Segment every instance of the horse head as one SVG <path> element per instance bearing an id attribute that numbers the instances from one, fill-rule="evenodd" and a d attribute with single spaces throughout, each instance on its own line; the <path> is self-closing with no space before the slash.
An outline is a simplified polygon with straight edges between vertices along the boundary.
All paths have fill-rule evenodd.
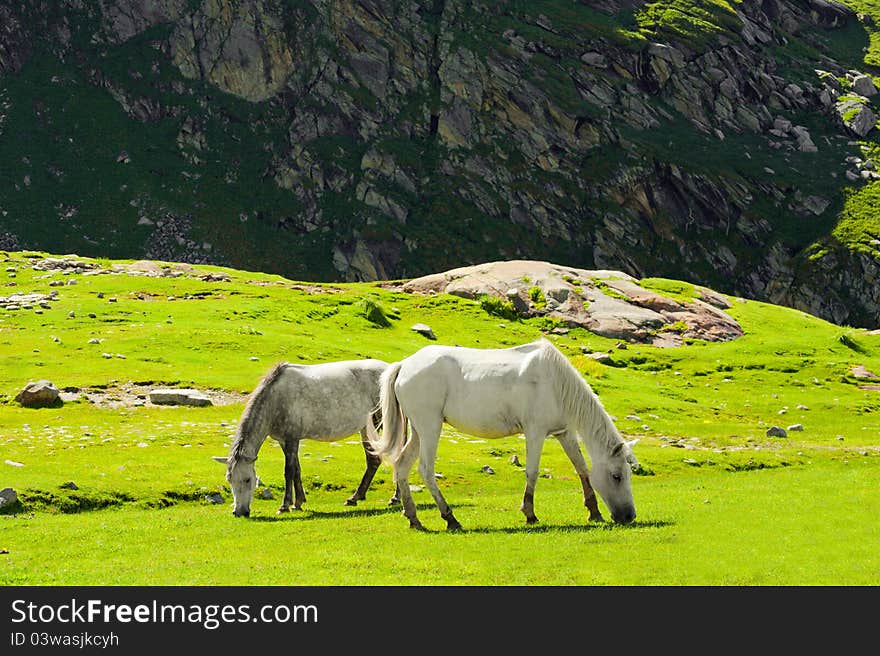
<path id="1" fill-rule="evenodd" d="M 229 483 L 232 491 L 234 501 L 233 506 L 233 515 L 237 517 L 243 516 L 248 517 L 250 513 L 250 505 L 258 480 L 255 469 L 256 457 L 238 455 L 227 458 L 227 468 L 226 479 Z"/>
<path id="2" fill-rule="evenodd" d="M 633 453 L 632 448 L 638 440 L 628 441 L 622 440 L 614 445 L 609 452 L 591 453 L 591 458 L 593 466 L 590 476 L 590 482 L 610 510 L 612 518 L 616 523 L 627 524 L 635 519 L 636 513 L 631 486 L 631 477 L 633 469 L 638 467 L 638 463 Z"/>

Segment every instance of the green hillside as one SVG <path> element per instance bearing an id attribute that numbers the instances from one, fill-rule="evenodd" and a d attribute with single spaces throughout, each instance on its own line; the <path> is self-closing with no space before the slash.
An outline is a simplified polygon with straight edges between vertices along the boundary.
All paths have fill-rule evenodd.
<path id="1" fill-rule="evenodd" d="M 600 337 L 578 327 L 565 332 L 542 317 L 500 319 L 479 302 L 448 295 L 421 296 L 381 283 L 320 284 L 213 266 L 52 256 L 34 252 L 6 252 L 0 264 L 0 487 L 15 488 L 20 502 L 0 515 L 0 582 L 7 584 L 171 585 L 582 584 L 877 584 L 878 560 L 873 541 L 880 470 L 880 390 L 861 371 L 880 373 L 880 335 L 861 329 L 844 329 L 796 310 L 734 297 L 729 314 L 743 326 L 744 336 L 724 344 L 692 340 L 677 348 L 659 348 Z M 544 335 L 560 348 L 589 381 L 627 439 L 638 438 L 639 467 L 632 481 L 639 517 L 631 527 L 588 524 L 577 480 L 558 443 L 547 441 L 535 498 L 540 525 L 527 529 L 518 508 L 524 479 L 512 456 L 525 461 L 522 438 L 480 441 L 445 427 L 437 466 L 441 487 L 466 529 L 462 535 L 447 535 L 425 489 L 415 492 L 427 534 L 410 532 L 398 510 L 385 505 L 393 490 L 389 465 L 383 464 L 366 501 L 351 509 L 342 505 L 363 471 L 363 453 L 357 436 L 337 443 L 304 442 L 300 452 L 308 500 L 302 513 L 274 516 L 283 487 L 281 450 L 269 439 L 262 448 L 257 470 L 274 499 L 255 498 L 251 520 L 232 519 L 223 468 L 210 458 L 227 453 L 246 396 L 277 361 L 308 363 L 369 357 L 395 361 L 431 342 L 410 327 L 428 323 L 440 343 L 489 348 L 517 345 Z M 164 407 L 147 402 L 148 390 L 165 386 L 201 389 L 216 399 L 211 407 Z M 26 409 L 13 399 L 29 380 L 50 379 L 68 399 L 51 408 Z M 689 292 L 689 284 L 653 278 L 642 285 L 671 296 Z M 797 425 L 783 438 L 766 436 L 768 427 Z M 615 566 L 612 552 L 627 551 L 627 567 Z M 612 354 L 607 365 L 588 357 L 599 350 Z M 210 505 L 204 497 L 219 491 L 224 504 Z M 440 549 L 453 565 L 440 567 L 434 556 Z M 26 302 L 11 294 L 45 294 Z M 526 549 L 531 567 L 521 567 Z"/>

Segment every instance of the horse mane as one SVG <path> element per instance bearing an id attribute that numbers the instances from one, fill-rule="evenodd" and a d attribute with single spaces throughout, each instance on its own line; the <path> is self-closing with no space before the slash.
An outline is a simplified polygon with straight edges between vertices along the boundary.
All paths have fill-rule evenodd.
<path id="1" fill-rule="evenodd" d="M 602 445 L 610 451 L 623 441 L 610 416 L 604 408 L 601 401 L 583 377 L 562 352 L 548 340 L 542 339 L 541 357 L 551 364 L 557 396 L 569 421 L 576 426 L 579 433 L 587 429 L 590 433 L 580 437 L 585 440 L 600 439 Z"/>
<path id="2" fill-rule="evenodd" d="M 256 453 L 251 454 L 246 452 L 251 445 L 252 424 L 264 415 L 264 409 L 268 396 L 268 392 L 284 371 L 290 364 L 286 362 L 278 362 L 263 377 L 252 393 L 242 413 L 236 435 L 229 452 L 229 462 L 231 463 L 241 458 L 256 459 Z M 260 439 L 257 450 L 262 443 L 263 439 Z"/>

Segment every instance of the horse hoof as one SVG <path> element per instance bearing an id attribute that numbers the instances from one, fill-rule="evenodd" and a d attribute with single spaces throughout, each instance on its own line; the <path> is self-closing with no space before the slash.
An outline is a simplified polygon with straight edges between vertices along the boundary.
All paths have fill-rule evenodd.
<path id="1" fill-rule="evenodd" d="M 454 532 L 462 531 L 463 529 L 462 525 L 458 521 L 448 523 L 447 527 L 447 531 Z"/>
<path id="2" fill-rule="evenodd" d="M 387 504 L 389 506 L 393 506 L 398 505 L 401 503 L 399 498 L 390 498 Z"/>
<path id="3" fill-rule="evenodd" d="M 596 515 L 591 514 L 589 520 L 595 522 L 604 523 L 605 521 L 604 517 L 600 514 L 596 514 Z"/>
<path id="4" fill-rule="evenodd" d="M 285 513 L 290 511 L 290 508 L 285 506 L 283 506 L 278 509 L 276 514 L 280 514 Z"/>
<path id="5" fill-rule="evenodd" d="M 421 531 L 425 531 L 426 530 L 422 524 L 417 520 L 410 520 L 410 528 L 413 530 Z"/>
<path id="6" fill-rule="evenodd" d="M 537 517 L 533 515 L 534 516 L 528 517 L 526 519 L 526 523 L 530 525 L 537 524 L 539 521 Z"/>
<path id="7" fill-rule="evenodd" d="M 356 506 L 358 501 L 352 498 L 348 498 L 344 503 L 345 506 Z"/>

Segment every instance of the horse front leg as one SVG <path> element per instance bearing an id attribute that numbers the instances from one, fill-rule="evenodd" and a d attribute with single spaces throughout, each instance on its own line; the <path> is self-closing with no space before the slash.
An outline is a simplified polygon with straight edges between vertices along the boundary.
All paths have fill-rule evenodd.
<path id="1" fill-rule="evenodd" d="M 365 500 L 366 494 L 381 463 L 381 458 L 372 453 L 365 428 L 360 430 L 366 461 L 366 468 L 360 483 L 354 493 L 345 501 L 345 505 L 350 506 L 356 506 L 358 501 Z"/>
<path id="2" fill-rule="evenodd" d="M 596 495 L 591 485 L 589 477 L 589 471 L 585 460 L 574 434 L 567 431 L 556 436 L 558 439 L 570 461 L 571 461 L 581 482 L 583 490 L 584 505 L 590 512 L 589 521 L 605 522 L 605 521 L 599 509 Z"/>
<path id="3" fill-rule="evenodd" d="M 292 504 L 295 510 L 300 510 L 302 505 L 306 500 L 301 479 L 301 472 L 298 454 L 299 440 L 293 439 L 289 439 L 284 442 L 285 466 L 285 491 L 283 500 L 278 512 L 286 512 L 290 510 Z"/>
<path id="4" fill-rule="evenodd" d="M 532 434 L 526 433 L 526 465 L 525 469 L 526 477 L 526 483 L 520 510 L 525 515 L 527 524 L 533 524 L 539 522 L 534 512 L 534 493 L 536 485 L 540 463 L 542 448 L 545 436 L 541 434 Z"/>

